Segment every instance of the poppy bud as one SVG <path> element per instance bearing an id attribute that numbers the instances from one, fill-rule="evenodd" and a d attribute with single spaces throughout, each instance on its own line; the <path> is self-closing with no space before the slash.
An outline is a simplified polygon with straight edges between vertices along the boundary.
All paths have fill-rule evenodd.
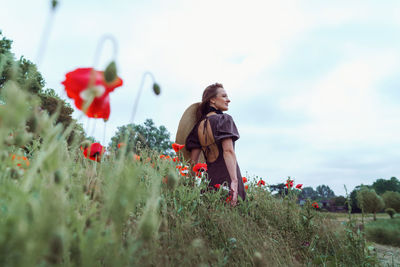
<path id="1" fill-rule="evenodd" d="M 56 8 L 58 4 L 58 0 L 52 0 L 51 5 L 52 6 L 52 10 L 56 10 L 54 9 Z"/>
<path id="2" fill-rule="evenodd" d="M 54 174 L 54 181 L 56 184 L 60 184 L 60 183 L 62 179 L 62 174 L 60 170 L 56 170 Z"/>
<path id="3" fill-rule="evenodd" d="M 91 144 L 92 143 L 88 140 L 84 140 L 86 141 L 81 142 L 80 147 L 82 147 L 82 149 L 84 149 L 90 146 Z"/>
<path id="4" fill-rule="evenodd" d="M 153 90 L 156 95 L 159 95 L 160 93 L 160 86 L 156 83 L 154 83 L 153 86 Z"/>
<path id="5" fill-rule="evenodd" d="M 106 68 L 104 74 L 105 81 L 109 84 L 116 80 L 117 76 L 117 71 L 116 64 L 113 60 Z"/>

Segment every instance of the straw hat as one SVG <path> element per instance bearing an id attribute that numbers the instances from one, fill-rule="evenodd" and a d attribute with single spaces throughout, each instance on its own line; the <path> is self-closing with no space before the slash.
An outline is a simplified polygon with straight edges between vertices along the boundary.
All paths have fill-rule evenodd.
<path id="1" fill-rule="evenodd" d="M 186 109 L 181 118 L 178 126 L 178 130 L 177 130 L 175 142 L 179 144 L 185 144 L 188 136 L 195 125 L 196 123 L 196 111 L 200 104 L 200 102 L 191 105 Z M 190 152 L 185 149 L 187 148 L 184 148 L 181 150 L 185 159 L 188 160 L 190 159 Z M 205 162 L 205 159 L 202 152 L 200 155 L 199 161 L 201 162 Z"/>

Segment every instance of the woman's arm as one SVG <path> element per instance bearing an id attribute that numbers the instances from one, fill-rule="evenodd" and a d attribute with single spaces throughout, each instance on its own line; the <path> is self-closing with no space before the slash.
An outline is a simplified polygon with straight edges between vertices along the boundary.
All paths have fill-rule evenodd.
<path id="1" fill-rule="evenodd" d="M 190 159 L 190 163 L 194 165 L 194 164 L 198 164 L 196 163 L 198 162 L 201 151 L 201 149 L 199 148 L 194 148 L 196 149 L 192 149 L 190 154 L 191 158 Z"/>
<path id="2" fill-rule="evenodd" d="M 193 166 L 198 163 L 198 161 L 200 156 L 201 150 L 200 148 L 195 148 L 191 150 L 189 163 L 190 165 L 190 172 L 193 177 L 194 175 Z"/>
<path id="3" fill-rule="evenodd" d="M 231 138 L 227 138 L 222 140 L 223 155 L 225 162 L 227 168 L 231 179 L 231 190 L 233 194 L 231 202 L 231 205 L 234 206 L 237 204 L 238 194 L 238 187 L 237 170 L 237 166 L 236 157 L 233 146 L 233 142 Z"/>

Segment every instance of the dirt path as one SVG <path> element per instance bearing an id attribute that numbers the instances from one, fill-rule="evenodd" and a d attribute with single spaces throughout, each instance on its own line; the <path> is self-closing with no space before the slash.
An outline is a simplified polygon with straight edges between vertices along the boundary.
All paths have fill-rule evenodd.
<path id="1" fill-rule="evenodd" d="M 400 247 L 394 247 L 387 245 L 378 244 L 373 242 L 372 245 L 375 249 L 377 253 L 378 258 L 383 266 L 396 266 L 396 267 L 400 266 Z M 347 222 L 348 218 L 346 214 L 332 214 L 331 219 L 340 223 Z M 361 224 L 361 214 L 352 214 L 352 218 L 358 223 L 356 224 Z M 373 219 L 372 215 L 364 217 L 364 222 L 372 221 Z M 377 214 L 377 218 L 385 218 L 388 216 L 384 214 Z"/>
<path id="2" fill-rule="evenodd" d="M 400 248 L 396 247 L 393 247 L 385 245 L 374 243 L 373 245 L 375 248 L 379 259 L 383 264 L 385 266 L 400 266 Z"/>

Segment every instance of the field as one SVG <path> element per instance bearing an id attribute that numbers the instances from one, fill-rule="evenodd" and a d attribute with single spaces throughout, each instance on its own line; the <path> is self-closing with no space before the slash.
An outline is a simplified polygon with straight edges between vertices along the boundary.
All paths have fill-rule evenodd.
<path id="1" fill-rule="evenodd" d="M 230 206 L 227 189 L 223 186 L 217 190 L 208 190 L 205 173 L 194 174 L 179 153 L 172 155 L 163 155 L 137 146 L 135 155 L 124 146 L 105 151 L 98 145 L 90 144 L 70 135 L 75 126 L 73 121 L 66 129 L 61 123 L 56 123 L 60 110 L 51 116 L 40 108 L 38 99 L 19 86 L 14 80 L 9 80 L 1 90 L 4 102 L 0 110 L 0 266 L 7 266 L 130 266 L 190 266 L 194 265 L 203 266 L 375 266 L 381 263 L 375 247 L 365 239 L 365 233 L 361 231 L 354 220 L 341 223 L 331 218 L 328 214 L 320 212 L 308 201 L 302 208 L 296 203 L 297 197 L 293 188 L 285 197 L 272 196 L 265 185 L 249 176 L 247 199 L 235 207 Z"/>
<path id="2" fill-rule="evenodd" d="M 60 125 L 53 127 L 56 116 L 49 117 L 45 112 L 34 113 L 35 131 L 31 134 L 20 128 L 32 115 L 32 101 L 28 101 L 30 96 L 12 83 L 8 83 L 3 90 L 7 100 L 0 110 L 1 121 L 0 136 L 1 154 L 0 265 L 6 266 L 50 265 L 55 264 L 70 266 L 124 266 L 128 265 L 187 266 L 194 262 L 205 265 L 221 266 L 228 265 L 244 266 L 269 264 L 285 266 L 290 265 L 333 263 L 340 265 L 357 264 L 375 264 L 376 258 L 368 249 L 361 232 L 351 230 L 351 224 L 341 234 L 331 230 L 331 222 L 314 209 L 309 202 L 303 209 L 296 205 L 294 196 L 290 194 L 285 199 L 272 197 L 264 187 L 249 183 L 248 200 L 233 208 L 225 201 L 227 194 L 223 188 L 217 191 L 207 191 L 205 181 L 177 169 L 182 163 L 146 150 L 139 151 L 140 158 L 129 153 L 124 146 L 118 151 L 107 151 L 99 161 L 84 157 L 80 144 L 73 142 L 69 146 L 66 139 L 71 128 L 65 129 Z"/>
<path id="3" fill-rule="evenodd" d="M 379 259 L 390 266 L 395 264 L 395 266 L 400 265 L 400 247 L 397 243 L 394 247 L 393 244 L 387 242 L 391 239 L 383 235 L 386 229 L 400 229 L 398 222 L 400 218 L 399 214 L 396 215 L 394 220 L 389 219 L 389 215 L 385 213 L 379 213 L 376 215 L 377 219 L 376 223 L 373 220 L 373 214 L 365 214 L 364 217 L 365 226 L 366 236 L 367 240 L 372 244 L 376 251 Z M 347 213 L 328 213 L 327 217 L 342 224 L 348 221 L 349 218 Z M 352 214 L 351 216 L 356 225 L 362 225 L 362 214 L 358 213 L 356 214 Z M 394 238 L 398 237 L 399 235 L 395 233 Z M 371 233 L 371 229 L 377 230 Z M 389 231 L 388 235 L 392 234 Z"/>
<path id="4" fill-rule="evenodd" d="M 328 213 L 328 217 L 338 221 L 343 222 L 348 221 L 349 217 L 348 213 Z M 353 213 L 352 215 L 351 213 L 352 220 L 353 220 L 358 223 L 361 223 L 362 221 L 362 214 L 360 213 Z M 377 213 L 376 215 L 377 219 L 386 219 L 390 218 L 388 214 L 384 213 Z M 365 214 L 364 217 L 364 222 L 368 222 L 373 220 L 373 214 Z M 398 214 L 396 217 L 400 217 Z"/>

